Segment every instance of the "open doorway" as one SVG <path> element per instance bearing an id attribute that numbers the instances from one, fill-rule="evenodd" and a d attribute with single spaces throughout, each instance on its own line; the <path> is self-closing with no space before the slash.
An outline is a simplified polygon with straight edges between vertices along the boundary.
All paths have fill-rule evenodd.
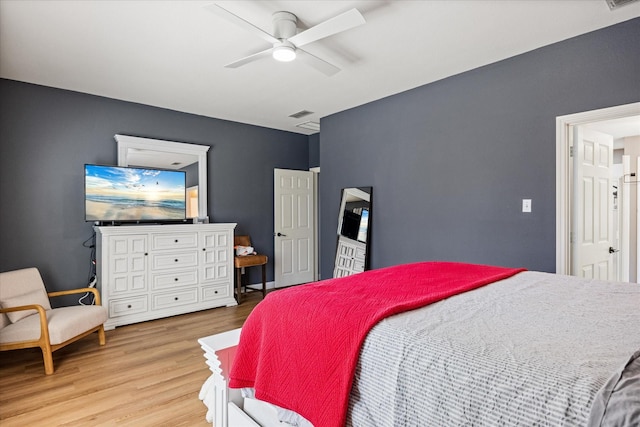
<path id="1" fill-rule="evenodd" d="M 579 241 L 581 228 L 575 229 L 582 217 L 590 218 L 590 213 L 581 212 L 585 204 L 576 201 L 582 194 L 593 195 L 602 205 L 594 211 L 597 220 L 610 221 L 609 228 L 604 227 L 607 241 L 601 258 L 608 259 L 606 264 L 611 270 L 607 278 L 614 280 L 638 282 L 638 267 L 640 255 L 638 249 L 639 239 L 638 220 L 637 216 L 639 199 L 637 178 L 639 170 L 638 159 L 640 155 L 640 102 L 606 109 L 574 114 L 557 118 L 556 173 L 557 180 L 556 209 L 556 271 L 561 274 L 584 275 L 597 278 L 601 276 L 597 272 L 581 269 L 576 257 L 580 257 Z M 592 132 L 609 135 L 614 142 L 608 167 L 611 173 L 600 190 L 585 189 L 576 177 L 581 177 L 580 162 L 573 163 L 583 154 L 583 148 L 579 135 Z"/>

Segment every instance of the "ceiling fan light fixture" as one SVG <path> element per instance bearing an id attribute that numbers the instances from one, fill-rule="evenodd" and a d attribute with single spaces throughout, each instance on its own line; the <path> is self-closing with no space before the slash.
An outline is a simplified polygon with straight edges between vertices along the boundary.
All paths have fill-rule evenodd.
<path id="1" fill-rule="evenodd" d="M 291 46 L 285 44 L 274 47 L 272 55 L 275 60 L 282 62 L 288 62 L 292 61 L 296 58 L 296 54 L 295 49 Z"/>

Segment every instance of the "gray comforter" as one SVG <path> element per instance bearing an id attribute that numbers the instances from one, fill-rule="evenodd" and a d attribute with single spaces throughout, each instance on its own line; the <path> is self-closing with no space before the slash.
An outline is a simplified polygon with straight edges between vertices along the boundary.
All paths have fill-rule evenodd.
<path id="1" fill-rule="evenodd" d="M 524 272 L 513 277 L 423 308 L 391 317 L 379 323 L 369 334 L 362 349 L 350 401 L 348 425 L 357 427 L 374 426 L 532 426 L 639 426 L 640 420 L 640 284 L 617 284 L 537 272 Z"/>

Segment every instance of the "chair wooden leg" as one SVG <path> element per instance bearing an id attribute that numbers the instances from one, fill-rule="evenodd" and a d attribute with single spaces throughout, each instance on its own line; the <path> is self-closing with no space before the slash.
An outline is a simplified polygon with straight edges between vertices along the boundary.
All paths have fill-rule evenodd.
<path id="1" fill-rule="evenodd" d="M 263 264 L 262 267 L 262 286 L 263 300 L 266 296 L 266 264 Z"/>
<path id="2" fill-rule="evenodd" d="M 98 331 L 99 341 L 100 345 L 102 346 L 106 344 L 106 337 L 105 332 L 103 324 L 99 329 Z"/>
<path id="3" fill-rule="evenodd" d="M 41 348 L 43 355 L 44 364 L 45 372 L 46 375 L 50 375 L 54 373 L 54 367 L 53 362 L 52 351 L 51 346 L 47 343 L 45 343 Z"/>
<path id="4" fill-rule="evenodd" d="M 241 269 L 237 267 L 236 271 L 237 281 L 237 286 L 236 295 L 237 303 L 240 304 L 241 302 L 241 294 L 242 282 L 241 284 L 242 278 Z"/>

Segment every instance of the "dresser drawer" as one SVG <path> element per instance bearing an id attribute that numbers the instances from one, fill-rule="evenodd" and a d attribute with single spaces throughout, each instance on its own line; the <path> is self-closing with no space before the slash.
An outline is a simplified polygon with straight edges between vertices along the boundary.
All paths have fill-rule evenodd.
<path id="1" fill-rule="evenodd" d="M 226 284 L 207 286 L 201 288 L 201 301 L 209 301 L 214 300 L 220 298 L 228 297 L 229 295 L 230 287 L 228 283 Z"/>
<path id="2" fill-rule="evenodd" d="M 151 234 L 151 250 L 189 249 L 198 247 L 198 234 L 195 232 L 189 232 L 185 233 L 155 234 Z"/>
<path id="3" fill-rule="evenodd" d="M 198 285 L 198 277 L 197 270 L 193 270 L 179 271 L 170 273 L 156 274 L 152 275 L 151 284 L 152 282 L 152 290 L 163 290 L 172 289 L 177 287 Z"/>
<path id="4" fill-rule="evenodd" d="M 153 270 L 176 269 L 188 267 L 194 267 L 198 265 L 198 252 L 194 250 L 195 251 L 186 251 L 170 253 L 155 253 L 151 254 L 151 269 Z"/>
<path id="5" fill-rule="evenodd" d="M 197 288 L 190 288 L 169 293 L 157 294 L 152 295 L 152 309 L 161 309 L 184 305 L 197 303 L 198 297 Z"/>
<path id="6" fill-rule="evenodd" d="M 143 295 L 143 296 L 134 297 L 123 299 L 118 299 L 109 301 L 109 317 L 116 317 L 147 312 L 148 311 L 147 296 Z"/>

